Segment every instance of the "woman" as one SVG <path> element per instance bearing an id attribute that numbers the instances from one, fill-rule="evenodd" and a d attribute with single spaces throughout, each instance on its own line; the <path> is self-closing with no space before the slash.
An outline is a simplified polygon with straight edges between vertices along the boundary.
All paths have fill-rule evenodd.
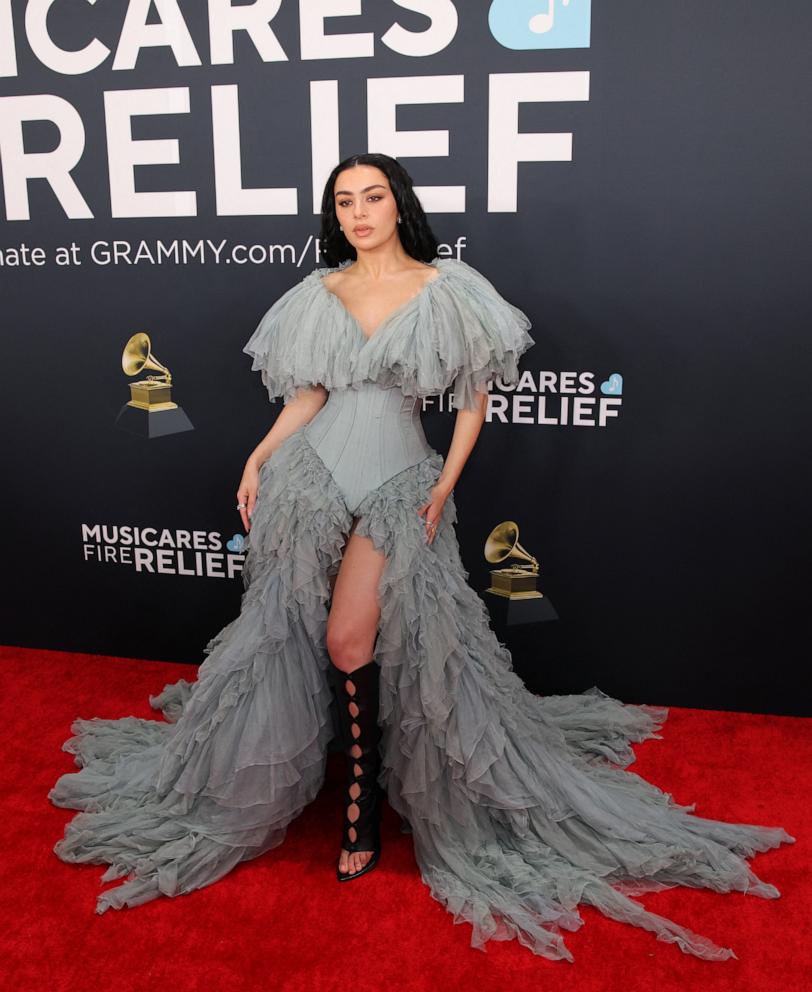
<path id="1" fill-rule="evenodd" d="M 78 719 L 64 748 L 74 753 L 82 771 L 62 776 L 48 795 L 57 805 L 80 809 L 54 850 L 66 861 L 110 864 L 102 879 L 128 878 L 98 898 L 97 913 L 192 891 L 282 842 L 287 826 L 322 786 L 328 745 L 337 737 L 345 753 L 347 776 L 337 877 L 358 880 L 378 863 L 380 805 L 383 794 L 411 832 L 423 881 L 458 920 L 472 923 L 472 945 L 513 937 L 545 957 L 573 959 L 560 934 L 582 925 L 576 906 L 583 902 L 711 961 L 736 955 L 675 923 L 647 911 L 629 895 L 682 884 L 777 898 L 779 891 L 755 877 L 744 857 L 795 840 L 782 829 L 701 819 L 625 767 L 635 759 L 629 743 L 656 736 L 667 709 L 623 704 L 599 692 L 539 698 L 526 690 L 491 628 L 483 602 L 468 584 L 456 539 L 453 489 L 482 426 L 489 380 L 518 381 L 518 359 L 533 344 L 526 315 L 503 299 L 483 276 L 461 261 L 436 257 L 437 245 L 406 172 L 395 159 L 370 153 L 341 162 L 327 180 L 322 208 L 322 245 L 329 265 L 306 276 L 272 305 L 245 347 L 274 400 L 286 400 L 274 426 L 247 461 L 237 503 L 248 535 L 241 614 L 210 641 L 195 684 L 180 680 L 149 701 L 171 721 Z M 420 421 L 419 399 L 451 390 L 457 415 L 452 442 L 445 460 L 427 444 Z"/>

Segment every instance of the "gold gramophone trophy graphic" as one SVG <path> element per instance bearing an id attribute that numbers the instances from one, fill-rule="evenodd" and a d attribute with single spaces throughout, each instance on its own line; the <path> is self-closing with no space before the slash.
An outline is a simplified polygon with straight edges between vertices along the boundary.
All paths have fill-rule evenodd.
<path id="1" fill-rule="evenodd" d="M 122 369 L 129 376 L 137 375 L 146 369 L 155 370 L 159 375 L 149 375 L 130 384 L 130 399 L 121 409 L 116 419 L 116 427 L 149 439 L 195 429 L 184 411 L 171 399 L 172 377 L 169 369 L 159 362 L 152 353 L 150 337 L 146 332 L 138 332 L 130 337 L 125 346 L 122 356 Z"/>
<path id="2" fill-rule="evenodd" d="M 507 520 L 496 525 L 486 539 L 484 553 L 486 560 L 492 563 L 500 563 L 509 558 L 519 559 L 522 564 L 513 563 L 506 567 L 490 570 L 491 584 L 485 591 L 509 601 L 505 604 L 507 613 L 519 613 L 521 621 L 553 619 L 558 616 L 549 599 L 537 587 L 539 571 L 539 561 L 518 542 L 519 528 L 515 521 Z M 520 609 L 517 604 L 525 604 Z"/>

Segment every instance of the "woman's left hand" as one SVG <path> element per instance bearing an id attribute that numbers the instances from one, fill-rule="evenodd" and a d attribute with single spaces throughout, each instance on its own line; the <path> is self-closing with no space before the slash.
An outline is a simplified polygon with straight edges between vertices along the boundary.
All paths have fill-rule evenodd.
<path id="1" fill-rule="evenodd" d="M 429 499 L 418 510 L 418 515 L 425 515 L 427 543 L 432 544 L 441 520 L 444 506 L 450 491 L 438 483 L 430 490 Z"/>

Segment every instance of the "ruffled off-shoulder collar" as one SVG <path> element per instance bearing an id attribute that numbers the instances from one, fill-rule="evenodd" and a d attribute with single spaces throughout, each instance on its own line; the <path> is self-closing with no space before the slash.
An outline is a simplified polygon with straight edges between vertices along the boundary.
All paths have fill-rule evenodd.
<path id="1" fill-rule="evenodd" d="M 326 287 L 324 277 L 353 263 L 349 259 L 333 267 L 318 267 L 278 299 L 265 314 L 243 350 L 254 358 L 252 369 L 260 371 L 272 401 L 281 396 L 288 402 L 302 386 L 320 384 L 329 389 L 356 387 L 372 381 L 383 387 L 399 386 L 406 395 L 422 397 L 441 394 L 453 385 L 453 408 L 476 408 L 479 393 L 486 391 L 488 382 L 498 376 L 506 386 L 518 380 L 518 358 L 535 343 L 527 332 L 531 323 L 523 312 L 502 298 L 486 277 L 462 260 L 437 256 L 431 263 L 439 272 L 417 294 L 391 312 L 368 337 L 338 296 Z"/>

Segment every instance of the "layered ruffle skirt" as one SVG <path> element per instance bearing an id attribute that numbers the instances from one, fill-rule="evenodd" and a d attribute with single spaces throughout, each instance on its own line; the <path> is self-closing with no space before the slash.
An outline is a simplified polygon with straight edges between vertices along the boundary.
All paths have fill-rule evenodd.
<path id="1" fill-rule="evenodd" d="M 436 452 L 369 493 L 355 512 L 357 527 L 387 558 L 379 586 L 380 618 L 374 658 L 380 667 L 381 780 L 391 806 L 411 825 L 415 856 L 424 883 L 457 921 L 472 924 L 471 946 L 513 938 L 545 958 L 574 960 L 561 935 L 582 925 L 578 904 L 591 905 L 610 918 L 643 928 L 699 957 L 717 961 L 736 954 L 641 906 L 632 896 L 677 885 L 777 898 L 779 890 L 755 876 L 746 858 L 795 839 L 781 828 L 706 820 L 626 768 L 635 760 L 630 744 L 656 736 L 669 711 L 662 707 L 624 704 L 593 688 L 584 694 L 540 697 L 528 691 L 513 670 L 510 653 L 493 632 L 484 603 L 468 583 L 454 529 L 457 514 L 451 494 L 433 542 L 427 542 L 424 520 L 418 515 L 444 463 Z M 76 719 L 64 746 L 81 770 L 62 775 L 48 795 L 55 805 L 79 810 L 53 849 L 63 861 L 110 865 L 101 880 L 124 879 L 97 897 L 96 912 L 137 906 L 162 895 L 176 897 L 215 882 L 238 864 L 283 843 L 288 825 L 319 792 L 336 726 L 325 645 L 331 577 L 338 569 L 353 517 L 332 477 L 300 429 L 286 439 L 263 465 L 243 573 L 245 588 L 238 616 L 209 641 L 196 681 L 171 683 L 149 701 L 166 719 Z"/>

